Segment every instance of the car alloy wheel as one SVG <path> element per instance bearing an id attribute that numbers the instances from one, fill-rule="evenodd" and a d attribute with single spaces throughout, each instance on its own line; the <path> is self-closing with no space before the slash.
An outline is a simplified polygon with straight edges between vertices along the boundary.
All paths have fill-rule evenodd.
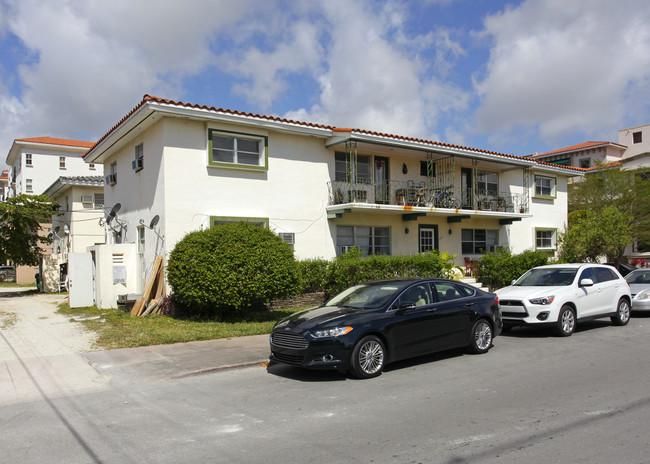
<path id="1" fill-rule="evenodd" d="M 474 324 L 470 336 L 470 348 L 472 352 L 479 354 L 487 352 L 492 344 L 492 338 L 493 338 L 491 325 L 485 320 L 481 319 Z"/>
<path id="2" fill-rule="evenodd" d="M 569 336 L 574 332 L 576 323 L 576 319 L 575 314 L 573 310 L 570 306 L 563 306 L 560 311 L 556 327 L 556 333 L 560 336 L 564 337 Z"/>
<path id="3" fill-rule="evenodd" d="M 616 315 L 611 317 L 611 320 L 613 324 L 618 326 L 622 326 L 626 325 L 629 321 L 630 317 L 630 306 L 628 302 L 625 298 L 621 298 L 618 303 L 617 308 Z"/>
<path id="4" fill-rule="evenodd" d="M 371 378 L 380 375 L 385 364 L 385 349 L 383 344 L 379 338 L 375 336 L 367 336 L 358 342 L 352 354 L 352 371 L 355 376 L 359 378 Z"/>

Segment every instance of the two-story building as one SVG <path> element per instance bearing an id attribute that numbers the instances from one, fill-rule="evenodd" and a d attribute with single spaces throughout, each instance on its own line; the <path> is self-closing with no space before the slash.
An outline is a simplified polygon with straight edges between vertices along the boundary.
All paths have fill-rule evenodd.
<path id="1" fill-rule="evenodd" d="M 148 95 L 85 154 L 85 162 L 105 165 L 105 206 L 115 208 L 110 243 L 134 243 L 140 251 L 145 270 L 158 254 L 166 257 L 187 232 L 231 221 L 249 221 L 272 229 L 293 247 L 297 258 L 333 257 L 355 246 L 369 254 L 406 255 L 437 249 L 457 255 L 457 265 L 502 246 L 520 252 L 529 248 L 555 253 L 558 232 L 564 228 L 567 216 L 567 180 L 585 174 L 583 169 L 552 164 L 528 158 L 402 136 L 357 129 L 346 129 L 161 99 Z M 153 228 L 150 221 L 157 216 L 159 220 Z"/>

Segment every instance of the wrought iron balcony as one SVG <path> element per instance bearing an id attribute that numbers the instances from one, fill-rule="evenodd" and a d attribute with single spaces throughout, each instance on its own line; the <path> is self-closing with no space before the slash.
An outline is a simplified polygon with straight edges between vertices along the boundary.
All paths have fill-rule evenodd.
<path id="1" fill-rule="evenodd" d="M 359 182 L 353 183 L 342 181 L 334 181 L 328 182 L 329 197 L 329 205 L 356 203 L 383 205 L 397 205 L 415 207 L 461 209 L 484 211 L 494 211 L 520 213 L 528 213 L 528 207 L 522 194 L 506 192 L 469 189 L 449 186 L 441 186 L 429 187 L 426 182 L 404 181 L 391 180 L 384 182 Z"/>

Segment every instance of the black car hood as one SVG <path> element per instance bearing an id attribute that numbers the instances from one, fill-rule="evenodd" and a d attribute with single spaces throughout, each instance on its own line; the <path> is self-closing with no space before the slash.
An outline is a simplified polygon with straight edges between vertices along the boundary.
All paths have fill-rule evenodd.
<path id="1" fill-rule="evenodd" d="M 347 324 L 346 316 L 364 311 L 363 309 L 347 307 L 342 307 L 334 306 L 330 307 L 322 306 L 301 311 L 285 318 L 281 320 L 276 324 L 275 329 L 284 329 L 288 328 L 300 332 L 312 329 L 326 323 L 331 327 L 330 323 L 340 318 L 343 324 Z"/>

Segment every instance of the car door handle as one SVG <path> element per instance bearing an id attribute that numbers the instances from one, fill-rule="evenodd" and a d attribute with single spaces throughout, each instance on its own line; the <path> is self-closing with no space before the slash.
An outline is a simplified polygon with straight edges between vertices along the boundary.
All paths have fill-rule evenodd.
<path id="1" fill-rule="evenodd" d="M 475 306 L 475 303 L 467 303 L 463 305 L 466 307 L 471 307 Z"/>

